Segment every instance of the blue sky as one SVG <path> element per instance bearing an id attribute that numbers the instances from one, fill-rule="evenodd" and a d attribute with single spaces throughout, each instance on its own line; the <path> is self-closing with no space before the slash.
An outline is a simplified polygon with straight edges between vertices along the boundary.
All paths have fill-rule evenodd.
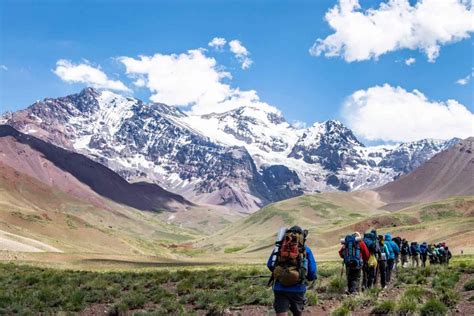
<path id="1" fill-rule="evenodd" d="M 148 88 L 133 85 L 138 73 L 126 75 L 127 66 L 116 58 L 124 56 L 138 60 L 138 55 L 171 54 L 186 54 L 189 49 L 206 48 L 205 56 L 216 60 L 218 70 L 231 73 L 232 77 L 221 80 L 236 90 L 255 90 L 261 101 L 279 108 L 290 122 L 301 121 L 307 124 L 328 119 L 339 119 L 346 122 L 349 117 L 359 117 L 360 112 L 347 114 L 343 105 L 348 97 L 354 103 L 384 91 L 370 88 L 388 84 L 389 97 L 397 94 L 392 93 L 398 86 L 409 94 L 416 89 L 425 96 L 428 106 L 425 110 L 430 112 L 430 104 L 440 102 L 442 108 L 450 98 L 466 108 L 472 132 L 473 90 L 472 70 L 473 66 L 473 52 L 472 27 L 459 25 L 455 35 L 463 32 L 469 34 L 439 44 L 439 53 L 431 62 L 423 44 L 406 49 L 414 39 L 406 40 L 400 34 L 400 48 L 384 50 L 377 47 L 378 43 L 367 43 L 368 47 L 355 47 L 359 61 L 341 53 L 333 57 L 324 56 L 330 49 L 326 47 L 319 56 L 310 55 L 309 50 L 318 38 L 323 40 L 335 32 L 324 18 L 327 11 L 339 4 L 338 1 L 70 1 L 4 1 L 0 3 L 0 112 L 21 109 L 42 98 L 62 96 L 78 91 L 87 84 L 66 82 L 54 73 L 58 60 L 64 59 L 75 65 L 82 63 L 98 68 L 112 80 L 120 81 L 133 90 L 133 96 L 146 100 L 155 93 Z M 246 48 L 253 63 L 248 69 L 242 69 L 239 60 L 226 45 L 220 52 L 207 45 L 215 37 L 225 38 L 227 42 L 237 40 Z M 363 119 L 347 122 L 363 138 L 370 140 L 398 141 L 418 137 L 413 134 L 399 139 L 393 136 L 380 137 L 375 136 L 380 130 L 365 131 L 361 126 L 372 121 Z M 367 9 L 379 10 L 380 1 L 361 1 L 361 8 L 351 9 L 367 14 Z M 355 25 L 356 36 L 370 39 L 375 34 L 365 33 Z M 383 51 L 379 56 L 364 57 L 364 49 Z M 441 127 L 447 130 L 458 121 L 452 120 Z M 352 95 L 359 90 L 366 92 L 362 98 Z M 457 132 L 462 137 L 468 132 L 464 121 L 464 130 Z M 416 59 L 412 65 L 405 64 L 410 57 Z M 437 132 L 425 132 L 429 136 L 437 136 Z M 445 16 L 446 21 L 452 21 L 454 16 Z M 472 7 L 466 7 L 468 14 L 472 14 Z M 466 78 L 463 85 L 455 82 Z M 418 1 L 409 1 L 414 8 Z M 374 97 L 375 102 L 381 98 Z"/>

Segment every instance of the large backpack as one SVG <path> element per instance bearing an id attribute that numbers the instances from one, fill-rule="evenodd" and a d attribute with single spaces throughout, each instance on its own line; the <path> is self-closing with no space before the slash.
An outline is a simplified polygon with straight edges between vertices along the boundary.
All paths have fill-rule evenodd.
<path id="1" fill-rule="evenodd" d="M 308 268 L 308 264 L 305 243 L 306 236 L 304 231 L 293 231 L 289 230 L 285 234 L 281 242 L 281 245 L 277 256 L 273 273 L 273 277 L 283 285 L 288 286 L 296 285 L 305 281 Z"/>
<path id="2" fill-rule="evenodd" d="M 346 267 L 353 268 L 361 268 L 362 266 L 362 262 L 360 244 L 356 237 L 352 235 L 348 235 L 345 237 L 344 244 L 344 262 L 346 266 Z"/>
<path id="3" fill-rule="evenodd" d="M 408 255 L 410 251 L 409 252 L 409 247 L 411 247 L 407 244 L 409 243 L 403 243 L 401 247 L 401 254 L 404 255 Z"/>
<path id="4" fill-rule="evenodd" d="M 376 233 L 371 232 L 369 233 L 365 233 L 364 236 L 363 240 L 367 247 L 370 253 L 373 254 L 379 251 L 379 248 L 378 241 Z"/>

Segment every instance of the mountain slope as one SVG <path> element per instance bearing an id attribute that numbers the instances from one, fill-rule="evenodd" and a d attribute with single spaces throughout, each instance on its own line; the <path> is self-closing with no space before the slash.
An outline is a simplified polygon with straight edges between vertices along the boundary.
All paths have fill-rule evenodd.
<path id="1" fill-rule="evenodd" d="M 272 107 L 247 106 L 221 113 L 211 113 L 199 116 L 185 113 L 174 107 L 156 103 L 148 104 L 136 99 L 86 87 L 81 93 L 55 99 L 49 98 L 37 102 L 26 109 L 5 115 L 3 121 L 24 133 L 32 135 L 63 148 L 81 153 L 113 170 L 131 182 L 145 181 L 155 183 L 194 202 L 225 206 L 237 212 L 249 213 L 272 202 L 300 195 L 304 192 L 347 191 L 378 187 L 412 170 L 438 152 L 452 145 L 455 141 L 424 140 L 392 147 L 364 147 L 347 127 L 336 121 L 317 123 L 305 129 L 297 129 L 288 124 L 279 111 Z"/>
<path id="2" fill-rule="evenodd" d="M 412 172 L 393 182 L 387 184 L 375 190 L 380 194 L 382 200 L 388 203 L 421 202 L 427 202 L 447 198 L 453 196 L 474 195 L 474 137 L 471 137 L 448 149 L 439 153 Z"/>
<path id="3" fill-rule="evenodd" d="M 55 186 L 50 186 L 39 180 L 15 169 L 0 159 L 0 250 L 39 252 L 91 253 L 131 255 L 136 254 L 165 254 L 165 249 L 159 244 L 187 240 L 196 237 L 195 233 L 166 224 L 158 218 L 158 214 L 151 212 L 143 212 L 103 199 L 101 208 L 81 198 L 77 198 Z"/>
<path id="4" fill-rule="evenodd" d="M 3 162 L 13 166 L 50 185 L 55 185 L 74 194 L 79 197 L 93 202 L 100 203 L 100 198 L 88 192 L 88 188 L 99 195 L 119 203 L 142 210 L 176 210 L 192 204 L 180 196 L 169 192 L 154 184 L 146 183 L 129 183 L 114 172 L 100 164 L 93 161 L 83 155 L 68 151 L 28 135 L 23 134 L 6 125 L 0 125 L 0 154 Z"/>

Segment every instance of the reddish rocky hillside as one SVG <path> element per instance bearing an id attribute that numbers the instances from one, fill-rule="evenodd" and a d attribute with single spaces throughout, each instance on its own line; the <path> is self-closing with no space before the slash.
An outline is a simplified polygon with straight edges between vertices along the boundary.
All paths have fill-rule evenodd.
<path id="1" fill-rule="evenodd" d="M 386 203 L 427 202 L 438 200 L 454 196 L 461 196 L 474 195 L 474 136 L 462 141 L 458 144 L 444 151 L 437 154 L 414 171 L 393 182 L 387 184 L 375 190 L 380 194 L 381 199 Z"/>

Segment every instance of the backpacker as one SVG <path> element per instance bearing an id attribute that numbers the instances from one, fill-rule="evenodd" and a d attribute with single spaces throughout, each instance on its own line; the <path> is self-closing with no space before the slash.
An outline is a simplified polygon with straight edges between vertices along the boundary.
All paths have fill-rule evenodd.
<path id="1" fill-rule="evenodd" d="M 346 267 L 353 268 L 361 268 L 362 266 L 362 262 L 360 246 L 359 240 L 357 240 L 355 236 L 351 235 L 347 235 L 345 238 L 344 243 L 344 262 L 346 266 Z"/>
<path id="2" fill-rule="evenodd" d="M 366 245 L 368 249 L 371 254 L 375 253 L 379 251 L 378 241 L 376 233 L 371 232 L 369 233 L 365 233 L 364 236 L 363 240 Z"/>
<path id="3" fill-rule="evenodd" d="M 410 251 L 408 243 L 403 243 L 401 249 L 401 254 L 404 255 L 408 255 Z"/>
<path id="4" fill-rule="evenodd" d="M 282 239 L 280 248 L 277 257 L 273 274 L 274 279 L 278 281 L 285 286 L 291 286 L 304 282 L 305 280 L 308 268 L 308 264 L 305 244 L 307 231 L 304 231 L 300 229 L 290 229 L 285 234 Z"/>

